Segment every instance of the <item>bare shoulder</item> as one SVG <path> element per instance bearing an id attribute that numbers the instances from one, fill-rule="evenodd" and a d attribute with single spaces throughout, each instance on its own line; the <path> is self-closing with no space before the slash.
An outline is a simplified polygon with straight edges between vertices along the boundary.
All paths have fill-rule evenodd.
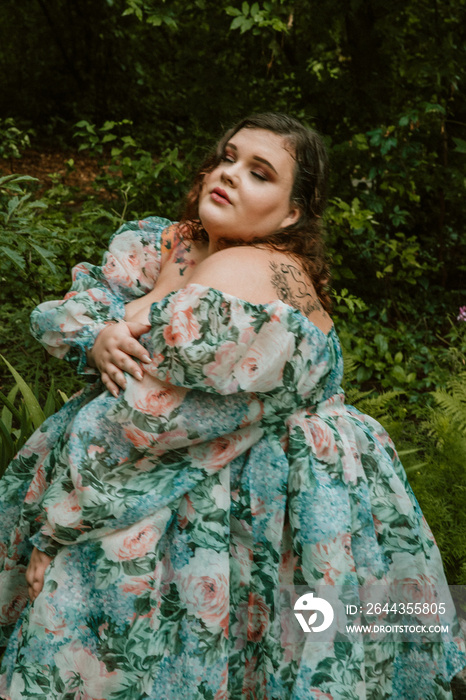
<path id="1" fill-rule="evenodd" d="M 311 281 L 297 260 L 284 252 L 249 246 L 239 246 L 226 249 L 209 256 L 197 267 L 189 281 L 212 287 L 253 303 L 267 303 L 278 299 L 298 310 L 310 319 L 324 332 L 328 332 L 332 325 L 332 320 L 322 305 Z"/>
<path id="2" fill-rule="evenodd" d="M 326 334 L 333 325 L 332 319 L 324 308 L 316 292 L 311 280 L 297 261 L 289 256 L 285 255 L 274 259 L 269 262 L 270 274 L 270 282 L 276 294 L 278 299 L 297 309 L 308 318 Z"/>
<path id="3" fill-rule="evenodd" d="M 237 296 L 253 303 L 265 303 L 270 300 L 268 261 L 269 251 L 249 246 L 235 246 L 214 253 L 204 259 L 198 266 L 190 278 L 189 282 L 203 284 L 218 289 L 223 292 Z"/>

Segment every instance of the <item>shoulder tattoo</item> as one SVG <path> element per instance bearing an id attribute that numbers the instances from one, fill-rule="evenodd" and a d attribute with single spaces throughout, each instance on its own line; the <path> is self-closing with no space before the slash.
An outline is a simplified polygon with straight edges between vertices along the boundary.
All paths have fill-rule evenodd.
<path id="1" fill-rule="evenodd" d="M 171 238 L 167 241 L 166 246 L 169 256 L 169 261 L 176 264 L 177 266 L 179 276 L 183 276 L 187 268 L 194 267 L 195 262 L 191 253 L 192 243 L 188 241 L 186 241 L 181 237 L 175 231 Z"/>
<path id="2" fill-rule="evenodd" d="M 308 316 L 315 311 L 320 311 L 324 316 L 328 316 L 317 296 L 311 295 L 308 291 L 308 286 L 303 272 L 297 267 L 291 264 L 280 263 L 278 264 L 272 261 L 270 265 L 272 272 L 271 282 L 276 291 L 277 295 L 280 300 L 302 312 L 304 315 Z"/>

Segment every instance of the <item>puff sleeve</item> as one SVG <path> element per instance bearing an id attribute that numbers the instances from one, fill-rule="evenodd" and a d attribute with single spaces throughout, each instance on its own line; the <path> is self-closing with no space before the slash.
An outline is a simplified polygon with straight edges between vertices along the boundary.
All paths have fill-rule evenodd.
<path id="1" fill-rule="evenodd" d="M 296 310 L 279 300 L 262 304 L 250 303 L 237 297 L 200 284 L 192 283 L 181 290 L 168 296 L 160 303 L 152 306 L 150 315 L 152 364 L 144 368 L 159 379 L 170 384 L 225 396 L 245 392 L 262 394 L 295 393 L 297 405 L 312 396 L 314 402 L 321 398 L 323 384 L 329 369 L 329 354 L 332 350 L 326 336 Z"/>
<path id="2" fill-rule="evenodd" d="M 72 286 L 63 300 L 46 301 L 34 309 L 31 315 L 31 333 L 54 356 L 65 359 L 76 367 L 78 372 L 95 374 L 96 370 L 86 366 L 86 350 L 92 346 L 98 334 L 108 321 L 124 319 L 124 304 L 146 294 L 153 288 L 159 274 L 161 258 L 161 237 L 163 230 L 172 223 L 164 218 L 150 217 L 144 220 L 125 223 L 111 238 L 108 251 L 104 255 L 101 267 L 84 262 L 74 267 L 72 273 Z"/>

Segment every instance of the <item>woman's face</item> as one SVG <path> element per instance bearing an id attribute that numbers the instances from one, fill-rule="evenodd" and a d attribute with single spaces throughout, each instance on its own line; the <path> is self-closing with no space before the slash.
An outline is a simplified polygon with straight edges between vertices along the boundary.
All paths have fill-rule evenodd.
<path id="1" fill-rule="evenodd" d="M 287 147 L 287 143 L 283 137 L 267 130 L 245 128 L 236 133 L 226 145 L 222 159 L 218 166 L 205 176 L 199 200 L 199 215 L 203 226 L 209 235 L 211 243 L 220 238 L 239 239 L 248 241 L 256 237 L 266 237 L 284 227 L 296 222 L 300 214 L 298 207 L 291 202 L 290 198 L 294 177 L 295 160 Z"/>

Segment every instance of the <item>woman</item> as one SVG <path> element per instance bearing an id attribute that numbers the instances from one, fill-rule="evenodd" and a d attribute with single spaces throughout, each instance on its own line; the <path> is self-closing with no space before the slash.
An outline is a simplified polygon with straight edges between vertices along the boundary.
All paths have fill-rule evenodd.
<path id="1" fill-rule="evenodd" d="M 86 264 L 75 267 L 73 287 L 63 301 L 45 302 L 32 313 L 32 331 L 54 355 L 66 358 L 94 380 L 36 432 L 10 466 L 0 485 L 4 565 L 1 577 L 0 609 L 8 640 L 0 686 L 4 698 L 129 699 L 234 699 L 450 698 L 449 680 L 466 662 L 450 598 L 440 613 L 430 603 L 447 594 L 439 553 L 387 434 L 378 423 L 343 404 L 341 350 L 329 316 L 320 222 L 325 202 L 326 158 L 320 138 L 289 117 L 265 113 L 243 120 L 225 135 L 196 178 L 180 225 L 155 218 L 123 226 L 113 238 L 102 268 Z M 424 619 L 451 625 L 433 640 L 355 635 L 344 626 L 351 610 L 375 601 L 405 602 L 413 588 L 429 597 Z M 302 628 L 292 610 L 310 590 L 329 601 L 341 627 L 330 626 L 323 637 L 312 633 L 312 615 Z M 378 619 L 391 620 L 392 611 L 382 611 Z"/>

